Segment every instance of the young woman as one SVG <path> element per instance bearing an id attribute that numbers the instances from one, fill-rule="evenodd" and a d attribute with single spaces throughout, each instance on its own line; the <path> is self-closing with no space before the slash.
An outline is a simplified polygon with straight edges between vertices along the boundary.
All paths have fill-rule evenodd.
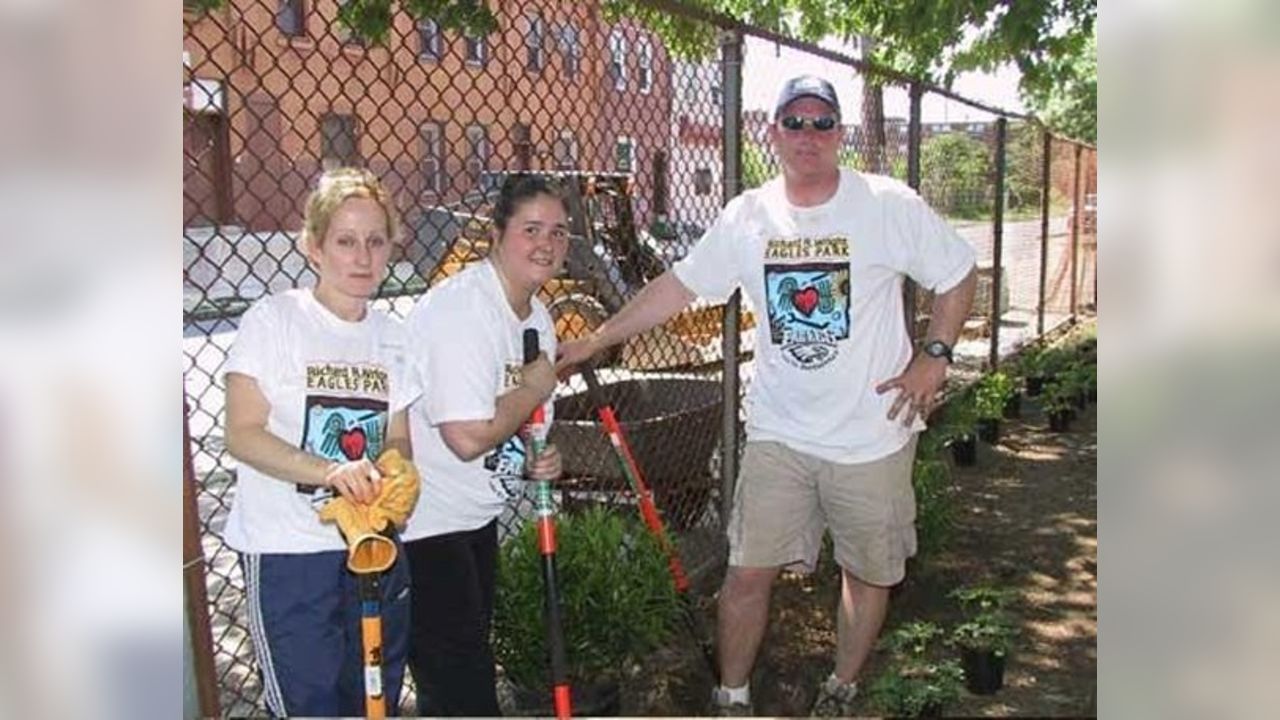
<path id="1" fill-rule="evenodd" d="M 373 463 L 384 447 L 395 447 L 409 457 L 408 430 L 405 407 L 412 395 L 405 380 L 401 326 L 367 305 L 384 278 L 399 224 L 389 195 L 369 171 L 344 168 L 325 173 L 307 202 L 300 241 L 319 282 L 313 287 L 295 289 L 262 298 L 245 313 L 227 360 L 226 442 L 229 453 L 240 462 L 235 496 L 225 530 L 225 541 L 239 552 L 246 583 L 249 624 L 263 680 L 267 708 L 273 715 L 347 716 L 364 714 L 364 687 L 357 577 L 346 567 L 347 546 L 336 525 L 320 521 L 316 510 L 339 494 L 354 502 L 370 503 L 381 490 L 381 478 Z M 402 557 L 382 575 L 383 683 L 389 712 L 397 708 L 407 649 L 409 599 L 407 562 Z"/>
<path id="2" fill-rule="evenodd" d="M 493 655 L 489 641 L 497 547 L 497 518 L 522 489 L 526 466 L 525 447 L 518 431 L 536 407 L 545 405 L 550 422 L 550 397 L 556 382 L 549 358 L 554 357 L 554 328 L 550 315 L 534 293 L 560 270 L 568 249 L 568 208 L 558 188 L 540 177 L 514 176 L 505 181 L 494 211 L 495 232 L 489 257 L 428 291 L 406 320 L 412 365 L 425 392 L 410 408 L 410 424 L 423 491 L 404 535 L 412 572 L 413 594 L 410 665 L 418 690 L 418 713 L 433 716 L 498 716 Z M 527 469 L 534 479 L 554 479 L 560 475 L 560 455 L 550 445 Z M 533 363 L 524 364 L 522 337 L 527 328 L 537 329 L 542 353 Z"/>

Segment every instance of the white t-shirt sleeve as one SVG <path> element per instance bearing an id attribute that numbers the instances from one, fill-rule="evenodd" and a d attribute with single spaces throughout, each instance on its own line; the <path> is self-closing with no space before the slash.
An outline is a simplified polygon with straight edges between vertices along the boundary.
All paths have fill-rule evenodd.
<path id="1" fill-rule="evenodd" d="M 425 411 L 432 424 L 447 422 L 492 419 L 495 415 L 500 378 L 495 369 L 502 367 L 503 360 L 495 334 L 479 308 L 466 306 L 461 295 L 451 295 L 423 308 L 422 314 L 411 328 L 410 354 L 417 369 L 417 376 Z"/>
<path id="2" fill-rule="evenodd" d="M 238 330 L 228 352 L 224 373 L 239 373 L 253 378 L 261 384 L 269 382 L 280 365 L 279 357 L 282 329 L 274 306 L 275 298 L 269 296 L 254 303 L 241 318 Z"/>
<path id="3" fill-rule="evenodd" d="M 936 293 L 946 292 L 959 284 L 975 265 L 975 250 L 937 213 L 918 195 L 903 186 L 901 193 L 895 200 L 895 224 L 898 236 L 892 246 L 897 252 L 899 268 L 924 288 Z"/>
<path id="4" fill-rule="evenodd" d="M 712 302 L 725 302 L 739 284 L 740 273 L 738 260 L 740 227 L 737 219 L 741 214 L 743 199 L 740 195 L 727 204 L 712 226 L 695 245 L 686 257 L 675 264 L 672 269 L 679 281 L 697 295 Z"/>
<path id="5" fill-rule="evenodd" d="M 390 376 L 390 385 L 389 410 L 394 413 L 406 408 L 422 394 L 422 386 L 417 372 L 410 361 L 410 349 L 408 345 L 408 333 L 405 327 L 400 321 L 387 317 L 380 348 Z"/>

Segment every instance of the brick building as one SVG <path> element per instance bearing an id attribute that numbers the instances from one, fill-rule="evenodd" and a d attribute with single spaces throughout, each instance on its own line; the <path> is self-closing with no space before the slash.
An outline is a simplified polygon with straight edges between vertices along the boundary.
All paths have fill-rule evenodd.
<path id="1" fill-rule="evenodd" d="M 324 166 L 365 164 L 389 185 L 410 222 L 428 206 L 473 204 L 486 172 L 525 169 L 625 170 L 634 173 L 640 220 L 647 221 L 660 190 L 668 152 L 671 92 L 669 57 L 657 38 L 632 23 L 610 24 L 602 18 L 598 2 L 569 3 L 552 1 L 491 3 L 500 29 L 485 37 L 468 37 L 397 10 L 387 42 L 379 47 L 358 42 L 336 21 L 340 0 L 229 0 L 224 8 L 205 14 L 184 13 L 184 63 L 188 80 L 184 95 L 184 226 L 236 225 L 251 231 L 297 229 L 306 192 Z"/>

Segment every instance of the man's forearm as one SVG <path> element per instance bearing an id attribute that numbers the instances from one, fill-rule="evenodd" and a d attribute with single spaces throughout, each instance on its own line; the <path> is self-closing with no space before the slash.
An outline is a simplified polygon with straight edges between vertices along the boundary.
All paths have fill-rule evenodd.
<path id="1" fill-rule="evenodd" d="M 662 323 L 691 303 L 697 297 L 676 276 L 672 271 L 668 270 L 647 285 L 616 314 L 597 329 L 593 339 L 602 348 L 617 344 Z"/>
<path id="2" fill-rule="evenodd" d="M 936 296 L 933 302 L 931 316 L 926 336 L 927 340 L 937 339 L 953 346 L 959 337 L 972 306 L 977 282 L 975 270 L 971 270 L 967 276 L 951 289 Z"/>

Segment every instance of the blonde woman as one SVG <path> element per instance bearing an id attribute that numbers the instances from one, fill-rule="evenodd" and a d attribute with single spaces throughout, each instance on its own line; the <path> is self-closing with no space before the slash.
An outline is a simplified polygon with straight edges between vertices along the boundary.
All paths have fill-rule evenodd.
<path id="1" fill-rule="evenodd" d="M 318 279 L 314 287 L 297 288 L 260 299 L 244 316 L 226 362 L 226 440 L 229 453 L 240 462 L 235 495 L 225 530 L 225 541 L 239 553 L 247 589 L 247 613 L 269 712 L 274 715 L 345 716 L 364 714 L 358 579 L 346 567 L 346 543 L 334 524 L 321 522 L 316 509 L 338 495 L 367 504 L 379 494 L 382 478 L 372 462 L 386 446 L 410 456 L 405 408 L 411 395 L 403 373 L 403 342 L 399 324 L 368 305 L 385 276 L 399 225 L 389 194 L 369 171 L 345 168 L 325 172 L 307 202 L 301 244 Z M 401 557 L 383 576 L 382 620 L 384 640 L 383 681 L 388 709 L 397 709 L 407 647 L 409 592 L 407 562 Z"/>

